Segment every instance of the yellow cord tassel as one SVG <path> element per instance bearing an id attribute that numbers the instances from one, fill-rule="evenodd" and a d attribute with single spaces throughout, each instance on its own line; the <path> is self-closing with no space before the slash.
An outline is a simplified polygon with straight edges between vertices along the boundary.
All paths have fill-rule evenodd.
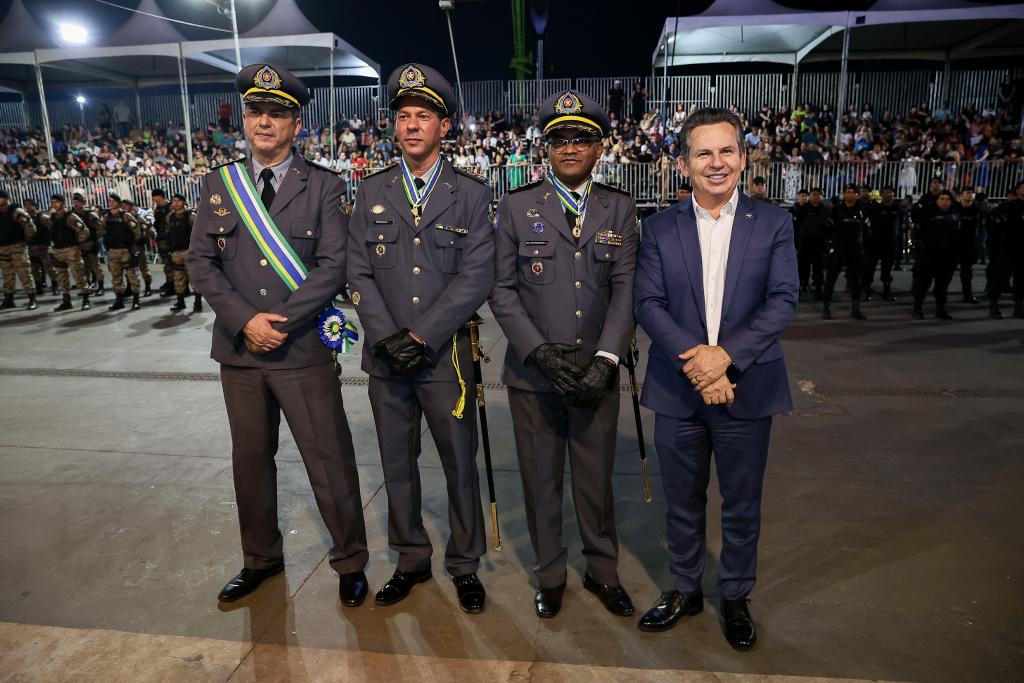
<path id="1" fill-rule="evenodd" d="M 464 411 L 466 403 L 467 387 L 462 375 L 457 350 L 458 333 L 453 335 L 452 346 L 452 362 L 456 372 L 458 381 L 460 388 L 460 396 L 452 413 L 456 419 L 463 419 Z"/>

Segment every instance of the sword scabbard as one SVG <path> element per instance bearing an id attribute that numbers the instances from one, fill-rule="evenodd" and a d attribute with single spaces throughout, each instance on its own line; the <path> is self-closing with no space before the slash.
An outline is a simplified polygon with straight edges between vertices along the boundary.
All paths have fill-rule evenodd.
<path id="1" fill-rule="evenodd" d="M 490 502 L 490 510 L 491 514 L 493 535 L 492 546 L 494 550 L 498 551 L 502 550 L 502 545 L 498 519 L 497 507 L 495 502 Z"/>

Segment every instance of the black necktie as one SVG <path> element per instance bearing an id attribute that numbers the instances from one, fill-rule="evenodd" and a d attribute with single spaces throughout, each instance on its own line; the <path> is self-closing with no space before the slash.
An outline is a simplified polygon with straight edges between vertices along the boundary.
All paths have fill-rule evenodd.
<path id="1" fill-rule="evenodd" d="M 265 208 L 269 210 L 276 195 L 276 192 L 273 185 L 274 172 L 269 168 L 264 168 L 260 174 L 260 179 L 263 183 L 263 188 L 261 192 L 261 199 Z"/>
<path id="2" fill-rule="evenodd" d="M 425 181 L 422 178 L 416 177 L 414 179 L 414 186 L 415 184 L 417 190 L 422 190 L 425 185 Z"/>

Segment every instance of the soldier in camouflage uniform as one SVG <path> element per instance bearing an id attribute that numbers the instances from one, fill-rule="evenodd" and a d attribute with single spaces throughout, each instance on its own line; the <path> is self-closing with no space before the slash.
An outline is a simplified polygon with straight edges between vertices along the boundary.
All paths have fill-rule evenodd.
<path id="1" fill-rule="evenodd" d="M 108 307 L 109 311 L 124 309 L 125 283 L 125 274 L 132 291 L 132 303 L 131 310 L 139 310 L 139 276 L 135 251 L 137 242 L 141 239 L 141 229 L 134 215 L 122 209 L 122 200 L 118 195 L 113 194 L 109 195 L 109 210 L 104 219 L 104 235 L 107 248 L 107 259 L 112 281 L 112 288 L 115 294 L 115 302 Z"/>
<path id="2" fill-rule="evenodd" d="M 128 223 L 134 223 L 138 230 L 138 235 L 132 249 L 136 267 L 145 286 L 142 296 L 147 297 L 151 296 L 152 275 L 150 270 L 148 248 L 151 239 L 156 238 L 152 227 L 138 212 L 138 208 L 131 198 L 123 198 L 121 209 Z M 133 293 L 139 292 L 133 284 Z"/>
<path id="3" fill-rule="evenodd" d="M 98 257 L 99 253 L 98 240 L 103 236 L 101 219 L 98 213 L 87 207 L 84 196 L 79 193 L 75 193 L 72 198 L 72 212 L 84 221 L 90 233 L 89 239 L 79 244 L 79 249 L 86 268 L 87 278 L 90 274 L 94 280 L 96 296 L 105 294 L 104 283 L 104 273 Z"/>
<path id="4" fill-rule="evenodd" d="M 161 297 L 169 296 L 174 293 L 173 268 L 171 256 L 166 234 L 167 228 L 166 221 L 171 209 L 171 203 L 167 200 L 165 191 L 157 187 L 151 192 L 153 218 L 152 222 L 157 243 L 157 249 L 165 277 L 165 281 L 159 291 Z"/>
<path id="5" fill-rule="evenodd" d="M 187 259 L 192 228 L 195 218 L 195 213 L 186 207 L 184 195 L 176 193 L 172 196 L 171 211 L 166 218 L 165 231 L 170 261 L 173 268 L 173 285 L 177 300 L 170 310 L 176 312 L 185 309 L 185 297 L 190 285 L 190 280 Z M 193 311 L 198 313 L 203 310 L 200 294 L 194 285 L 191 290 L 194 296 Z"/>
<path id="6" fill-rule="evenodd" d="M 21 279 L 22 285 L 29 300 L 27 310 L 37 309 L 35 284 L 31 271 L 27 243 L 35 234 L 35 225 L 28 213 L 21 207 L 10 202 L 8 192 L 0 190 L 0 267 L 3 277 L 4 298 L 0 306 L 0 310 L 17 308 L 14 302 L 14 295 L 16 284 L 16 276 Z"/>
<path id="7" fill-rule="evenodd" d="M 35 235 L 28 240 L 28 246 L 31 269 L 38 293 L 45 293 L 47 276 L 51 282 L 52 294 L 56 295 L 59 291 L 57 280 L 57 274 L 53 264 L 52 241 L 49 225 L 43 222 L 42 217 L 35 202 L 29 198 L 24 200 L 24 209 L 32 219 L 35 226 Z"/>
<path id="8" fill-rule="evenodd" d="M 65 197 L 61 194 L 56 194 L 51 197 L 51 212 L 42 219 L 50 229 L 54 247 L 53 254 L 58 280 L 63 297 L 62 303 L 53 310 L 59 312 L 72 309 L 70 293 L 70 270 L 83 299 L 81 310 L 87 310 L 91 308 L 89 301 L 90 289 L 86 279 L 84 263 L 78 244 L 90 240 L 90 231 L 81 217 L 65 210 Z"/>

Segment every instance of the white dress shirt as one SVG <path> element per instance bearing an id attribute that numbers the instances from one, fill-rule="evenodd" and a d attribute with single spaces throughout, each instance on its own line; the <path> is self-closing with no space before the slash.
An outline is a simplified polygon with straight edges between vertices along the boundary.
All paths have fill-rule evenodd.
<path id="1" fill-rule="evenodd" d="M 700 206 L 694 197 L 693 206 L 697 224 L 701 256 L 708 345 L 717 346 L 721 322 L 725 283 L 729 250 L 734 219 L 738 201 L 738 190 L 734 190 L 732 197 L 720 210 L 719 217 L 716 221 L 707 210 Z"/>

